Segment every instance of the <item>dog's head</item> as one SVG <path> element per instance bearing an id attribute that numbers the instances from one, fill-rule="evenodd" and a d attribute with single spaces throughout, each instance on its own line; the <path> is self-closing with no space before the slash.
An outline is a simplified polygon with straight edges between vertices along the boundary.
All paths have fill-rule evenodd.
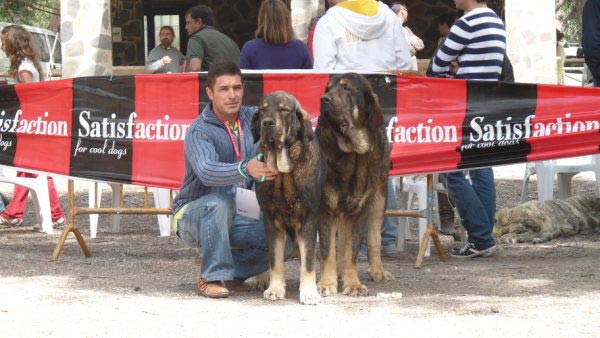
<path id="1" fill-rule="evenodd" d="M 499 238 L 509 233 L 514 233 L 516 234 L 528 232 L 540 232 L 542 228 L 545 217 L 541 210 L 533 205 L 533 204 L 528 203 L 514 208 L 506 208 L 496 212 L 493 233 L 496 238 Z"/>
<path id="2" fill-rule="evenodd" d="M 271 171 L 276 172 L 289 173 L 294 169 L 293 154 L 303 146 L 308 144 L 314 137 L 314 135 L 308 113 L 303 110 L 298 101 L 293 95 L 283 91 L 277 91 L 267 95 L 261 99 L 257 111 L 253 117 L 251 127 L 252 132 L 255 142 L 261 141 L 261 145 L 266 151 L 265 156 L 267 165 Z"/>
<path id="3" fill-rule="evenodd" d="M 327 85 L 325 94 L 321 98 L 321 114 L 324 118 L 319 120 L 319 124 L 323 123 L 330 126 L 335 132 L 339 148 L 345 152 L 355 152 L 359 154 L 366 154 L 373 146 L 371 137 L 384 122 L 384 117 L 378 99 L 369 82 L 364 76 L 354 73 L 347 73 L 340 76 L 333 77 Z"/>

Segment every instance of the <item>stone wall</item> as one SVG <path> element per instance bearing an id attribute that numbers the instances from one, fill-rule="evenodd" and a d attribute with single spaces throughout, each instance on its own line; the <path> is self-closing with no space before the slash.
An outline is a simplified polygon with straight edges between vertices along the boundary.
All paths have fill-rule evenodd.
<path id="1" fill-rule="evenodd" d="M 112 27 L 121 30 L 121 41 L 113 41 L 113 66 L 143 65 L 145 61 L 143 13 L 143 0 L 111 0 Z"/>
<path id="2" fill-rule="evenodd" d="M 308 33 L 308 28 L 311 20 L 318 14 L 323 13 L 325 5 L 325 0 L 292 0 L 291 3 L 292 18 L 294 31 L 298 39 L 306 41 Z"/>
<path id="3" fill-rule="evenodd" d="M 110 22 L 109 0 L 61 0 L 61 28 L 62 50 L 62 78 L 68 78 L 86 76 L 106 75 L 110 74 L 112 66 L 112 44 Z"/>
<path id="4" fill-rule="evenodd" d="M 538 0 L 534 1 L 506 0 L 505 10 L 506 16 L 507 44 L 507 51 L 513 65 L 516 82 L 557 84 L 556 72 L 556 36 L 555 29 L 556 25 L 554 17 L 555 9 L 555 0 Z"/>

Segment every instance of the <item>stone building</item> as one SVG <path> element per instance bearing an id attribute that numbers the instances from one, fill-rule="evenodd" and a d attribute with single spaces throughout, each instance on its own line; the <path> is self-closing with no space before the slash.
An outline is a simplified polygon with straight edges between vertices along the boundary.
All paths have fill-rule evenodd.
<path id="1" fill-rule="evenodd" d="M 217 28 L 234 39 L 241 47 L 244 42 L 252 38 L 255 30 L 260 0 L 62 0 L 61 5 L 61 28 L 63 43 L 63 75 L 68 77 L 112 74 L 113 67 L 130 66 L 143 66 L 147 51 L 156 45 L 156 31 L 155 22 L 157 17 L 171 16 L 176 23 L 179 48 L 185 53 L 187 34 L 184 29 L 185 23 L 184 13 L 191 7 L 201 3 L 209 5 L 214 10 Z M 508 51 L 516 72 L 518 82 L 555 83 L 555 44 L 554 0 L 521 1 L 515 0 L 488 0 L 488 4 L 505 20 L 508 39 Z M 457 14 L 453 0 L 403 0 L 409 10 L 409 27 L 424 40 L 427 48 L 418 54 L 418 58 L 429 58 L 435 47 L 438 36 L 433 20 L 442 13 Z M 328 6 L 326 0 L 285 0 L 291 8 L 295 31 L 299 38 L 305 39 L 309 21 L 318 13 L 323 12 Z M 394 1 L 385 0 L 388 5 Z"/>

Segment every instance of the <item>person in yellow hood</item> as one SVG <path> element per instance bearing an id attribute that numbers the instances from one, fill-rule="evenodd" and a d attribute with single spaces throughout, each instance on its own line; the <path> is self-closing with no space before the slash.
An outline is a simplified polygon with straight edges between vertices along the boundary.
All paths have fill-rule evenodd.
<path id="1" fill-rule="evenodd" d="M 402 70 L 411 69 L 412 64 L 408 45 L 405 38 L 403 29 L 394 12 L 382 2 L 373 0 L 329 0 L 331 7 L 322 18 L 318 21 L 313 40 L 314 64 L 313 69 L 352 70 L 374 71 L 387 70 Z"/>

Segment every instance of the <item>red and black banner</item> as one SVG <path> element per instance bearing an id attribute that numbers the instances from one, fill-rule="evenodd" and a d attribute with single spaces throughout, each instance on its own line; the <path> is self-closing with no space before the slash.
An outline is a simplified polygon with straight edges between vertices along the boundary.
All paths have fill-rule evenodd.
<path id="1" fill-rule="evenodd" d="M 83 178 L 178 189 L 183 175 L 183 143 L 187 128 L 208 102 L 204 73 L 103 77 L 89 77 L 20 85 L 0 85 L 0 164 Z M 600 144 L 600 93 L 599 89 L 545 85 L 466 81 L 383 74 L 366 74 L 378 96 L 386 118 L 386 134 L 392 145 L 393 175 L 430 172 L 490 166 L 598 153 Z M 244 74 L 245 104 L 255 106 L 263 95 L 276 90 L 285 90 L 296 96 L 304 108 L 311 113 L 315 125 L 319 114 L 320 98 L 331 75 L 322 73 L 284 74 L 280 73 Z"/>

